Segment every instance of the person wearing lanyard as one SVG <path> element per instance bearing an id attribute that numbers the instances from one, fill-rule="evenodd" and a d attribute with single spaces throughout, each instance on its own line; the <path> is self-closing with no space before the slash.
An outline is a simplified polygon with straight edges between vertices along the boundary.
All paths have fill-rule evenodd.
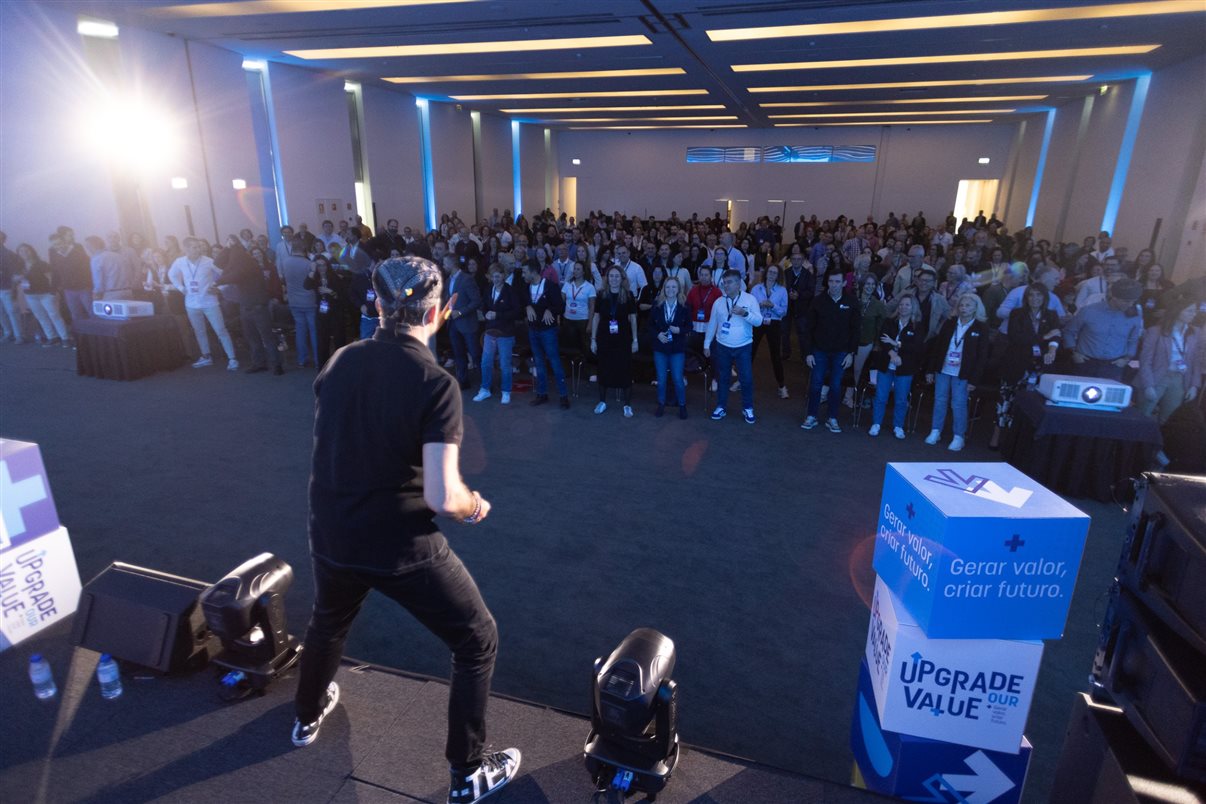
<path id="1" fill-rule="evenodd" d="M 826 274 L 826 292 L 814 298 L 810 307 L 803 345 L 810 374 L 808 403 L 806 417 L 800 428 L 810 430 L 817 428 L 823 388 L 828 387 L 828 416 L 825 427 L 831 432 L 840 434 L 841 428 L 837 418 L 840 408 L 842 375 L 853 363 L 858 346 L 861 324 L 861 316 L 857 301 L 852 295 L 844 292 L 845 276 L 839 267 Z"/>
<path id="2" fill-rule="evenodd" d="M 346 344 L 346 334 L 344 330 L 344 309 L 342 300 L 346 297 L 346 280 L 332 268 L 329 258 L 324 254 L 317 254 L 313 261 L 313 268 L 304 281 L 304 287 L 314 292 L 316 300 L 316 334 L 317 340 L 316 367 L 320 368 L 325 365 L 332 353 Z"/>
<path id="3" fill-rule="evenodd" d="M 1139 356 L 1139 370 L 1135 385 L 1143 392 L 1143 413 L 1149 416 L 1155 415 L 1159 424 L 1164 424 L 1175 410 L 1183 403 L 1197 399 L 1203 379 L 1201 332 L 1192 324 L 1198 308 L 1189 300 L 1182 300 L 1168 310 L 1162 324 L 1147 329 L 1142 340 Z"/>
<path id="4" fill-rule="evenodd" d="M 529 342 L 533 355 L 536 371 L 535 395 L 529 404 L 536 406 L 549 402 L 546 361 L 551 365 L 558 387 L 561 409 L 568 409 L 570 405 L 565 375 L 559 352 L 557 320 L 564 310 L 564 299 L 557 284 L 541 276 L 543 268 L 533 261 L 523 266 L 523 276 L 526 283 L 528 296 L 525 311 L 529 334 Z"/>
<path id="5" fill-rule="evenodd" d="M 506 283 L 507 271 L 501 264 L 495 263 L 490 266 L 488 273 L 492 284 L 483 299 L 482 309 L 485 322 L 485 332 L 481 363 L 481 386 L 473 401 L 479 402 L 491 397 L 494 356 L 497 351 L 499 360 L 501 395 L 501 404 L 509 404 L 511 400 L 512 371 L 511 360 L 515 342 L 515 323 L 520 311 L 515 289 Z"/>
<path id="6" fill-rule="evenodd" d="M 669 278 L 663 284 L 658 303 L 651 312 L 649 319 L 649 327 L 653 337 L 653 354 L 658 386 L 657 391 L 658 401 L 655 417 L 663 416 L 667 398 L 665 377 L 668 369 L 674 384 L 678 403 L 680 419 L 687 419 L 686 390 L 684 374 L 685 356 L 689 319 L 689 313 L 686 307 L 686 296 L 677 278 Z"/>
<path id="7" fill-rule="evenodd" d="M 638 351 L 637 320 L 637 306 L 628 290 L 623 270 L 618 266 L 613 266 L 607 270 L 605 290 L 598 300 L 592 317 L 591 334 L 591 349 L 599 358 L 598 386 L 600 399 L 594 410 L 597 415 L 606 411 L 606 393 L 609 388 L 620 389 L 624 416 L 629 418 L 633 416 L 630 400 L 632 381 L 632 355 Z"/>
<path id="8" fill-rule="evenodd" d="M 364 340 L 372 337 L 378 326 L 379 318 L 375 313 L 376 307 L 376 293 L 372 285 L 372 274 L 370 269 L 356 269 L 351 274 L 350 280 L 347 285 L 347 296 L 352 308 L 359 311 L 359 339 Z"/>
<path id="9" fill-rule="evenodd" d="M 722 279 L 722 295 L 713 305 L 704 342 L 704 357 L 712 357 L 713 345 L 715 353 L 715 374 L 720 380 L 717 391 L 717 406 L 710 417 L 715 421 L 725 418 L 729 390 L 727 379 L 732 368 L 736 364 L 741 389 L 744 421 L 754 425 L 752 355 L 753 329 L 762 324 L 762 315 L 759 305 L 752 295 L 742 290 L 741 273 L 735 270 L 727 270 Z"/>
<path id="10" fill-rule="evenodd" d="M 765 267 L 763 281 L 753 286 L 751 294 L 759 305 L 763 320 L 762 325 L 755 329 L 753 342 L 751 359 L 755 357 L 760 344 L 764 337 L 768 338 L 768 343 L 774 375 L 777 381 L 779 398 L 786 399 L 790 396 L 785 384 L 781 350 L 782 342 L 781 321 L 787 312 L 789 297 L 780 280 L 781 267 L 776 263 L 770 263 Z"/>
<path id="11" fill-rule="evenodd" d="M 576 349 L 581 360 L 589 356 L 590 326 L 597 295 L 594 285 L 586 280 L 586 264 L 581 258 L 572 262 L 567 283 L 562 286 L 561 291 L 565 301 L 565 313 L 562 318 L 562 334 L 564 342 L 571 348 Z"/>
<path id="12" fill-rule="evenodd" d="M 1050 307 L 1050 291 L 1046 285 L 1037 281 L 1024 288 L 1024 297 L 1020 305 L 1009 313 L 1006 323 L 1006 343 L 1000 359 L 1000 395 L 997 407 L 997 419 L 989 444 L 990 449 L 998 448 L 1001 434 L 1011 426 L 1013 420 L 1012 407 L 1018 393 L 1027 387 L 1036 385 L 1041 374 L 1054 363 L 1061 335 L 1058 313 Z"/>
<path id="13" fill-rule="evenodd" d="M 469 389 L 468 371 L 471 365 L 479 365 L 481 360 L 477 313 L 481 305 L 481 293 L 475 279 L 466 269 L 468 261 L 456 260 L 448 284 L 450 319 L 448 328 L 454 356 L 455 373 L 462 389 Z"/>
<path id="14" fill-rule="evenodd" d="M 816 278 L 810 265 L 806 264 L 803 252 L 798 243 L 792 246 L 789 266 L 784 278 L 784 284 L 788 291 L 789 304 L 782 330 L 782 346 L 781 351 L 783 359 L 791 359 L 791 335 L 794 330 L 801 345 L 805 339 L 803 329 L 807 321 L 807 316 L 816 287 Z"/>
<path id="15" fill-rule="evenodd" d="M 920 309 L 914 296 L 906 294 L 898 302 L 895 317 L 884 322 L 880 329 L 871 361 L 878 373 L 874 403 L 872 424 L 868 431 L 869 436 L 878 436 L 885 413 L 889 396 L 895 393 L 893 431 L 896 439 L 903 439 L 910 390 L 914 376 L 920 366 L 925 340 L 920 328 Z"/>
<path id="16" fill-rule="evenodd" d="M 958 299 L 956 305 L 956 318 L 948 319 L 932 342 L 931 373 L 927 374 L 927 381 L 935 382 L 935 397 L 931 431 L 925 440 L 925 444 L 934 445 L 938 443 L 945 423 L 948 405 L 953 417 L 953 437 L 948 449 L 955 452 L 963 449 L 968 426 L 968 396 L 978 382 L 987 362 L 989 350 L 989 331 L 985 322 L 987 315 L 979 296 L 974 293 L 966 293 Z"/>
<path id="17" fill-rule="evenodd" d="M 239 368 L 231 338 L 227 331 L 215 285 L 219 274 L 211 258 L 203 254 L 201 242 L 195 238 L 189 237 L 184 241 L 185 255 L 178 258 L 169 271 L 169 278 L 174 287 L 184 295 L 186 311 L 194 331 L 201 354 L 200 359 L 193 364 L 194 369 L 213 365 L 206 323 L 207 319 L 228 357 L 227 370 L 234 371 Z"/>

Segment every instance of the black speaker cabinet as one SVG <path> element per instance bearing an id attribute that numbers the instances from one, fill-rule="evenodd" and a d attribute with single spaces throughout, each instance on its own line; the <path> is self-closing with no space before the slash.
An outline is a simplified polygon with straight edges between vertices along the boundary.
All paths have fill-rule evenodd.
<path id="1" fill-rule="evenodd" d="M 1156 802 L 1202 802 L 1199 793 L 1190 784 L 1176 778 L 1136 732 L 1121 710 L 1111 706 L 1095 703 L 1085 694 L 1077 694 L 1051 791 L 1049 801 L 1053 804 L 1152 804 Z"/>
<path id="2" fill-rule="evenodd" d="M 1104 639 L 1099 655 L 1106 670 L 1099 680 L 1110 698 L 1121 708 L 1136 730 L 1170 769 L 1187 780 L 1206 782 L 1206 662 L 1180 638 L 1145 612 L 1133 596 L 1124 587 L 1112 604 L 1112 635 Z"/>
<path id="3" fill-rule="evenodd" d="M 162 672 L 172 672 L 207 661 L 212 639 L 199 604 L 199 596 L 210 584 L 116 561 L 83 587 L 73 626 L 73 640 L 75 644 Z"/>
<path id="4" fill-rule="evenodd" d="M 1200 654 L 1197 661 L 1206 664 L 1206 478 L 1166 474 L 1146 473 L 1141 480 L 1119 567 L 1118 581 L 1133 593 L 1152 613 Z"/>

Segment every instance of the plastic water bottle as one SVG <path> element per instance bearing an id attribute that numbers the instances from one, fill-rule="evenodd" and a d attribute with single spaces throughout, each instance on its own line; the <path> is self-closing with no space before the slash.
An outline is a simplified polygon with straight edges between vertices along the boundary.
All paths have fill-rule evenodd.
<path id="1" fill-rule="evenodd" d="M 102 697 L 106 699 L 114 699 L 122 696 L 123 690 L 118 663 L 107 653 L 101 655 L 100 661 L 97 667 L 97 677 L 100 687 Z"/>
<path id="2" fill-rule="evenodd" d="M 57 694 L 57 690 L 49 663 L 45 660 L 41 654 L 35 654 L 30 657 L 29 675 L 34 687 L 34 691 L 37 698 L 45 700 L 53 697 Z"/>

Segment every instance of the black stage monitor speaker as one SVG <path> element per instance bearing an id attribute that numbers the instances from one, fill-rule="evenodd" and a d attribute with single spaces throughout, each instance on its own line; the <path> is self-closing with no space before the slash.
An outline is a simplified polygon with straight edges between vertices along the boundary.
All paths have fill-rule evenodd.
<path id="1" fill-rule="evenodd" d="M 1051 791 L 1049 801 L 1058 804 L 1153 804 L 1157 802 L 1201 803 L 1201 799 L 1190 784 L 1176 778 L 1156 756 L 1117 708 L 1092 702 L 1086 694 L 1077 694 Z"/>
<path id="2" fill-rule="evenodd" d="M 1200 654 L 1198 661 L 1206 666 L 1206 478 L 1181 475 L 1146 473 L 1141 480 L 1119 567 L 1119 582 L 1128 589 L 1160 620 Z"/>
<path id="3" fill-rule="evenodd" d="M 200 593 L 210 586 L 206 583 L 116 561 L 83 588 L 73 626 L 73 640 L 76 645 L 110 654 L 117 658 L 163 672 L 179 671 L 197 660 L 205 662 L 211 638 L 199 602 Z"/>

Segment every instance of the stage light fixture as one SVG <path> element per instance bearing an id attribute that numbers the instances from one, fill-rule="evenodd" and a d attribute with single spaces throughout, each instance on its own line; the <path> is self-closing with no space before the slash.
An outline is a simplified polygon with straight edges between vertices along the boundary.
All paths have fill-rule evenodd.
<path id="1" fill-rule="evenodd" d="M 222 680 L 222 697 L 233 700 L 263 689 L 297 662 L 300 651 L 299 640 L 288 634 L 284 598 L 293 580 L 291 566 L 269 553 L 263 553 L 238 566 L 201 595 L 201 603 L 209 629 L 220 639 L 223 649 L 213 661 L 228 670 Z"/>
<path id="2" fill-rule="evenodd" d="M 677 686 L 671 677 L 677 657 L 673 640 L 653 629 L 639 628 L 630 633 L 606 659 L 597 658 L 594 665 L 591 729 L 584 748 L 585 764 L 598 790 L 611 790 L 619 793 L 644 792 L 650 799 L 666 787 L 679 758 L 677 727 Z"/>

